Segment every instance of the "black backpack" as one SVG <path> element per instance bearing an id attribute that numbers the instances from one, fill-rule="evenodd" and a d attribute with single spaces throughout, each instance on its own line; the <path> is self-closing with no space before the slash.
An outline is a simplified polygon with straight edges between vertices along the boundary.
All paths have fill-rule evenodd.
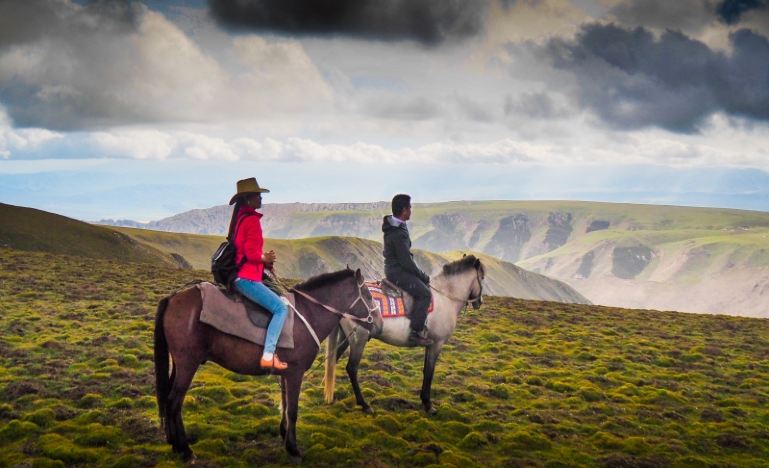
<path id="1" fill-rule="evenodd" d="M 228 288 L 229 289 L 238 272 L 239 268 L 246 262 L 246 257 L 244 256 L 239 264 L 236 264 L 236 251 L 234 243 L 239 225 L 247 217 L 251 214 L 247 214 L 240 219 L 236 225 L 234 230 L 218 248 L 213 255 L 211 259 L 211 270 L 215 282 Z"/>

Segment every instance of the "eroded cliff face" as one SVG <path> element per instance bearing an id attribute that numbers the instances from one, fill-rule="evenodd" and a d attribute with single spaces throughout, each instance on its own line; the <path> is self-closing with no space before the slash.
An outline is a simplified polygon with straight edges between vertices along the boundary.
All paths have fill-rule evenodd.
<path id="1" fill-rule="evenodd" d="M 323 217 L 315 224 L 310 234 L 310 237 L 323 236 L 336 236 L 342 234 L 347 236 L 364 238 L 377 228 L 381 226 L 381 219 L 376 220 L 363 218 L 358 214 L 353 213 L 349 214 L 330 214 Z M 269 236 L 270 229 L 268 225 L 265 229 Z"/>
<path id="2" fill-rule="evenodd" d="M 545 243 L 548 249 L 549 250 L 553 250 L 565 244 L 568 240 L 573 229 L 573 215 L 569 212 L 551 212 L 547 217 L 548 229 L 545 238 Z"/>
<path id="3" fill-rule="evenodd" d="M 580 261 L 580 265 L 575 275 L 576 278 L 581 279 L 586 279 L 590 277 L 593 270 L 593 263 L 595 255 L 594 251 L 590 251 L 582 257 Z"/>
<path id="4" fill-rule="evenodd" d="M 639 275 L 649 264 L 653 260 L 654 253 L 652 249 L 644 245 L 638 245 L 626 247 L 617 247 L 613 250 L 612 261 L 612 272 L 616 277 L 624 279 L 632 279 Z"/>
<path id="5" fill-rule="evenodd" d="M 605 220 L 592 220 L 590 224 L 586 229 L 586 233 L 590 233 L 590 232 L 608 229 L 611 223 Z"/>
<path id="6" fill-rule="evenodd" d="M 487 254 L 513 262 L 520 259 L 523 248 L 531 238 L 531 229 L 529 217 L 524 214 L 520 213 L 510 216 L 503 217 L 499 220 L 497 229 L 483 250 Z"/>
<path id="7" fill-rule="evenodd" d="M 430 226 L 428 231 L 414 240 L 414 245 L 424 249 L 439 252 L 443 252 L 455 250 L 462 250 L 468 248 L 468 240 L 472 235 L 476 228 L 478 223 L 468 220 L 464 214 L 460 213 L 448 213 L 432 216 L 428 221 Z"/>

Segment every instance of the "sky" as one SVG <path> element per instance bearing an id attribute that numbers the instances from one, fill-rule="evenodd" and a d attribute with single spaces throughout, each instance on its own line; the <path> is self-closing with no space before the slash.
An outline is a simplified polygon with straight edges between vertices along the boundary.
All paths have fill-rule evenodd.
<path id="1" fill-rule="evenodd" d="M 473 199 L 570 199 L 730 207 L 769 211 L 769 0 L 248 0 L 144 1 L 0 0 L 0 202 L 34 207 L 82 219 L 157 219 L 184 211 L 227 203 L 238 179 L 253 176 L 272 191 L 264 202 L 357 202 L 389 200 L 395 192 L 411 193 L 415 202 Z"/>

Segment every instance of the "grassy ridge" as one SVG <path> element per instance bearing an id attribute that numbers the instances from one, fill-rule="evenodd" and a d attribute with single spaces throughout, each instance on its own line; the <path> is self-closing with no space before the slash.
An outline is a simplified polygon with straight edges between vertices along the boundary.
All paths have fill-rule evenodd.
<path id="1" fill-rule="evenodd" d="M 126 262 L 145 262 L 175 264 L 170 258 L 158 250 L 136 241 L 128 236 L 108 228 L 93 225 L 62 216 L 39 210 L 0 203 L 0 247 L 11 247 L 22 250 L 39 251 L 96 258 L 113 259 Z"/>
<path id="2" fill-rule="evenodd" d="M 324 406 L 320 371 L 310 372 L 302 394 L 298 431 L 307 466 L 424 466 L 437 463 L 446 466 L 761 466 L 769 456 L 769 333 L 764 320 L 489 298 L 481 310 L 465 313 L 439 362 L 434 385 L 439 414 L 428 418 L 417 407 L 422 357 L 418 350 L 397 349 L 372 341 L 361 367 L 361 385 L 378 414 L 366 418 L 356 410 L 347 379 L 340 376 L 335 405 Z M 43 466 L 83 464 L 180 466 L 159 432 L 153 392 L 151 346 L 154 309 L 158 299 L 201 273 L 147 265 L 0 249 L 0 428 L 0 467 L 22 463 Z M 210 363 L 200 370 L 186 399 L 185 420 L 201 465 L 290 465 L 277 435 L 279 390 L 276 379 L 238 376 Z"/>

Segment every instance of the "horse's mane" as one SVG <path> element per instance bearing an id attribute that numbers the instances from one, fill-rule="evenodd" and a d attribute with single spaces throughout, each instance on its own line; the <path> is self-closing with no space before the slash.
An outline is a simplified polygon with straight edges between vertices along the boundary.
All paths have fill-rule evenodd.
<path id="1" fill-rule="evenodd" d="M 442 270 L 444 275 L 453 275 L 465 272 L 466 271 L 475 267 L 475 263 L 480 260 L 473 255 L 468 255 L 453 262 L 444 265 Z M 481 263 L 481 268 L 483 272 L 483 267 Z"/>
<path id="2" fill-rule="evenodd" d="M 319 288 L 326 285 L 338 282 L 343 279 L 354 275 L 356 271 L 349 269 L 345 269 L 339 271 L 321 274 L 310 278 L 304 282 L 296 285 L 295 288 L 301 290 L 311 290 Z"/>

